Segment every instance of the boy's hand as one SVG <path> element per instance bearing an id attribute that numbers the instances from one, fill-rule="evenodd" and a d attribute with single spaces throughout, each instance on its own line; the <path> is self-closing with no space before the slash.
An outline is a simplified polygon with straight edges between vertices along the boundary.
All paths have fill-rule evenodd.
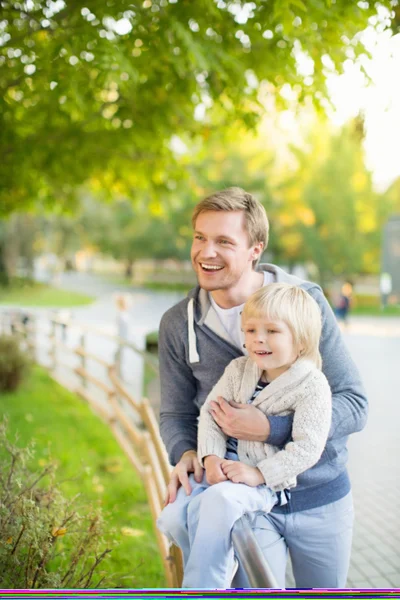
<path id="1" fill-rule="evenodd" d="M 255 487 L 261 484 L 265 484 L 265 480 L 260 470 L 256 467 L 252 467 L 240 461 L 224 460 L 222 464 L 222 470 L 228 479 L 235 483 L 242 483 L 252 487 Z"/>
<path id="2" fill-rule="evenodd" d="M 215 455 L 208 455 L 203 462 L 206 472 L 206 476 L 207 482 L 211 485 L 228 480 L 227 477 L 223 472 L 221 466 L 224 461 L 225 460 Z"/>

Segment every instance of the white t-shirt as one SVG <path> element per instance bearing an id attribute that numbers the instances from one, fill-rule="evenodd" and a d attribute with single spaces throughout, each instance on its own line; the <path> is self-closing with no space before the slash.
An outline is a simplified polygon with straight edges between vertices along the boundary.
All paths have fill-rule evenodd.
<path id="1" fill-rule="evenodd" d="M 244 334 L 241 330 L 241 312 L 243 311 L 244 303 L 238 306 L 226 309 L 220 307 L 213 298 L 211 293 L 209 293 L 209 297 L 211 304 L 215 310 L 225 330 L 234 344 L 246 354 L 246 350 L 243 348 L 244 340 Z M 263 286 L 273 282 L 274 278 L 273 274 L 267 271 L 263 271 L 264 279 Z"/>

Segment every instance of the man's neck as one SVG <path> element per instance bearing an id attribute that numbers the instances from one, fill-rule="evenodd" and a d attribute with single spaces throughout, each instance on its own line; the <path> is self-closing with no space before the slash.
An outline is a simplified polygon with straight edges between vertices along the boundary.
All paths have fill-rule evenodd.
<path id="1" fill-rule="evenodd" d="M 253 271 L 246 277 L 241 279 L 236 286 L 226 289 L 216 290 L 211 292 L 212 297 L 216 304 L 222 308 L 227 309 L 244 304 L 251 295 L 263 286 L 264 278 L 263 273 Z"/>

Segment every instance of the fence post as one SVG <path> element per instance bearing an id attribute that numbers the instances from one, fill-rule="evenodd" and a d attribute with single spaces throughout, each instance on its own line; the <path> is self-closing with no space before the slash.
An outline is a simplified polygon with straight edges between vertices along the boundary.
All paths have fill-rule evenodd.
<path id="1" fill-rule="evenodd" d="M 247 575 L 251 588 L 261 588 L 280 589 L 273 573 L 269 565 L 264 556 L 249 522 L 248 516 L 246 514 L 236 522 L 232 531 L 232 542 L 238 558 Z"/>
<path id="2" fill-rule="evenodd" d="M 35 361 L 37 360 L 36 333 L 36 316 L 32 314 L 29 314 L 29 319 L 25 325 L 26 339 L 29 352 L 32 360 Z"/>
<path id="3" fill-rule="evenodd" d="M 80 351 L 81 349 L 80 358 L 80 365 L 82 370 L 85 371 L 86 369 L 86 359 L 85 352 L 86 340 L 85 333 L 82 333 L 80 337 Z M 83 374 L 81 377 L 82 381 L 82 385 L 85 389 L 87 386 L 87 382 L 86 378 Z"/>
<path id="4" fill-rule="evenodd" d="M 54 319 L 52 319 L 51 322 L 51 328 L 49 338 L 51 345 L 49 352 L 49 355 L 51 359 L 51 363 L 50 368 L 53 372 L 56 368 L 56 323 Z"/>
<path id="5" fill-rule="evenodd" d="M 123 347 L 121 343 L 120 338 L 118 338 L 117 345 L 117 349 L 115 353 L 114 360 L 115 365 L 116 369 L 116 372 L 118 376 L 121 380 L 123 379 L 122 374 L 122 357 Z"/>

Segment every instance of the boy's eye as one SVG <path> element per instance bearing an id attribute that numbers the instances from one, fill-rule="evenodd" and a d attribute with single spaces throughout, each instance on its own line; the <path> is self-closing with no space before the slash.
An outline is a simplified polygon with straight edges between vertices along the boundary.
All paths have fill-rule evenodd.
<path id="1" fill-rule="evenodd" d="M 273 334 L 278 332 L 275 330 L 267 330 L 268 333 Z"/>
<path id="2" fill-rule="evenodd" d="M 194 237 L 194 239 L 201 240 L 202 240 L 205 238 L 199 234 L 196 234 Z"/>

